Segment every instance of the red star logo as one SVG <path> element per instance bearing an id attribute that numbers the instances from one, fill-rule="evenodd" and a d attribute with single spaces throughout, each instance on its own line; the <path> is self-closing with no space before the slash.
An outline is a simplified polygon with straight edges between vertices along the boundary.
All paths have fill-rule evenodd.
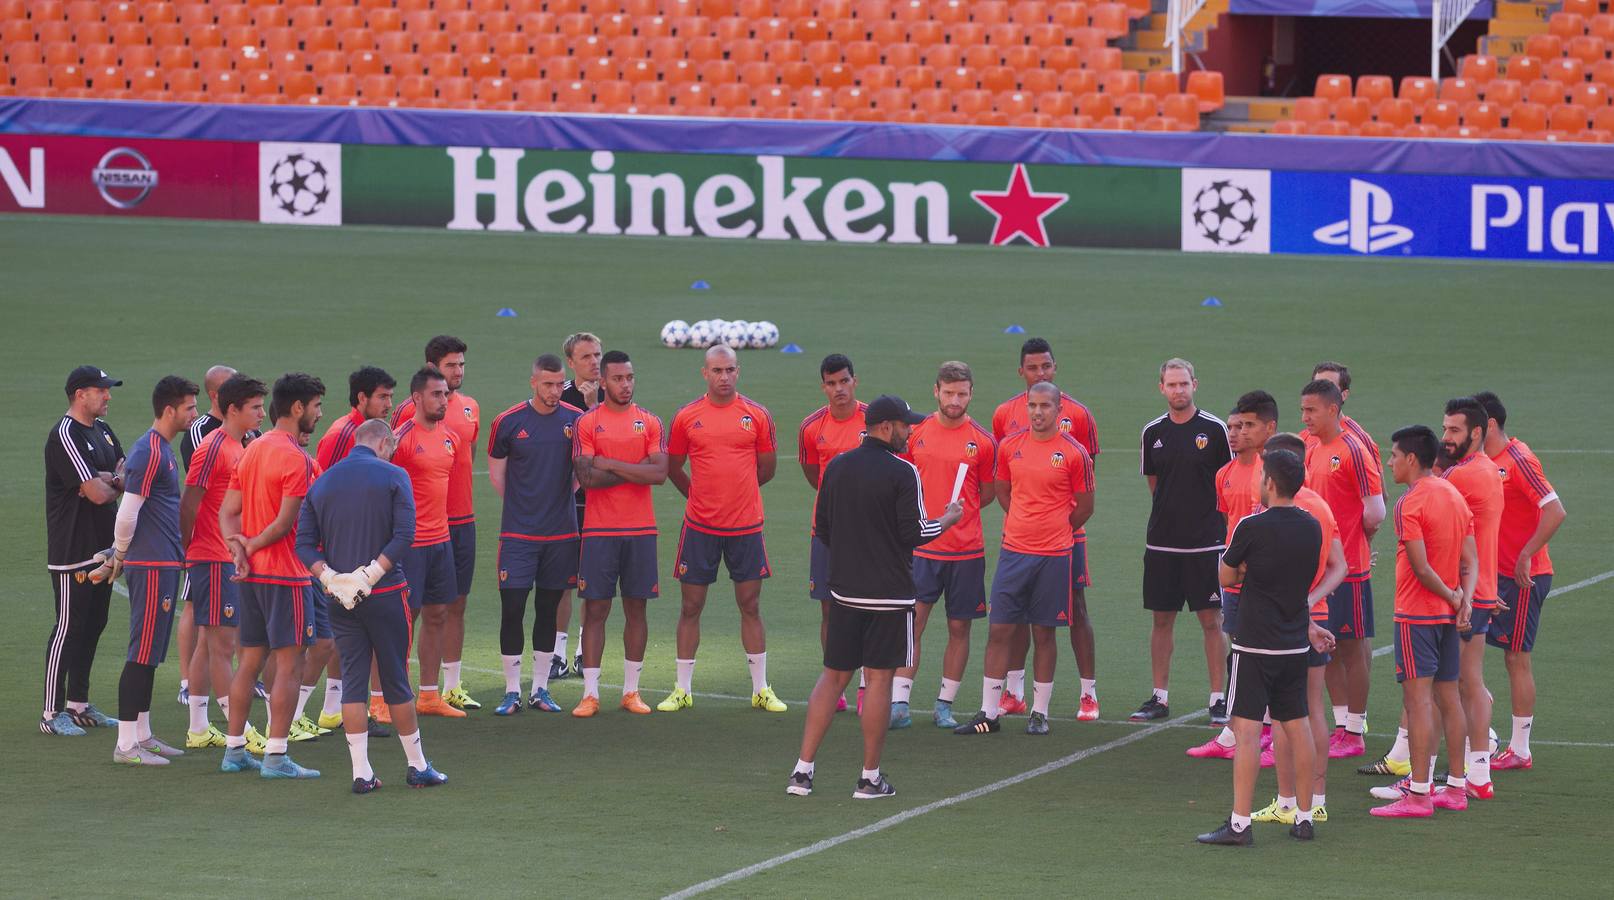
<path id="1" fill-rule="evenodd" d="M 1016 164 L 1006 190 L 1002 192 L 972 191 L 970 196 L 995 216 L 997 220 L 990 241 L 993 245 L 1006 244 L 1017 236 L 1023 236 L 1032 246 L 1047 247 L 1049 243 L 1044 223 L 1046 217 L 1069 200 L 1069 193 L 1037 193 L 1033 191 L 1023 164 Z"/>

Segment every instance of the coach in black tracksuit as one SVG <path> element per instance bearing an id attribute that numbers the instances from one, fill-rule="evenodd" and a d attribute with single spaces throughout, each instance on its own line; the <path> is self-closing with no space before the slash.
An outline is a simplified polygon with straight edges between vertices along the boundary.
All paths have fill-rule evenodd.
<path id="1" fill-rule="evenodd" d="M 830 549 L 829 584 L 832 598 L 824 647 L 824 668 L 809 701 L 801 753 L 786 792 L 804 796 L 812 791 L 813 759 L 853 672 L 862 667 L 866 680 L 862 726 L 864 741 L 864 768 L 853 796 L 861 800 L 889 796 L 896 792 L 878 769 L 888 724 L 892 680 L 896 668 L 913 664 L 913 609 L 916 594 L 911 575 L 912 549 L 931 541 L 962 517 L 962 505 L 952 501 L 939 519 L 926 519 L 918 470 L 897 455 L 905 450 L 911 427 L 923 419 L 898 397 L 885 394 L 869 404 L 865 412 L 866 436 L 860 446 L 835 458 L 826 468 L 818 490 L 815 531 Z"/>

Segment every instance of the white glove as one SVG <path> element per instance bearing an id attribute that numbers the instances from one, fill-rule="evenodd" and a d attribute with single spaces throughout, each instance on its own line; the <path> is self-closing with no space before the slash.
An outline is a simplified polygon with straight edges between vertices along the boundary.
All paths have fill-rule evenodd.
<path id="1" fill-rule="evenodd" d="M 367 595 L 367 588 L 362 579 L 358 577 L 353 573 L 333 574 L 326 589 L 346 609 L 351 610 Z"/>
<path id="2" fill-rule="evenodd" d="M 377 561 L 373 560 L 367 565 L 355 570 L 352 574 L 362 579 L 366 588 L 372 588 L 383 578 L 386 572 Z"/>
<path id="3" fill-rule="evenodd" d="M 333 594 L 332 584 L 338 575 L 337 571 L 327 565 L 322 571 L 318 578 L 320 585 L 327 594 Z"/>
<path id="4" fill-rule="evenodd" d="M 112 547 L 95 554 L 91 559 L 99 563 L 98 567 L 90 572 L 88 577 L 91 582 L 97 584 L 114 581 L 119 577 L 123 568 L 124 554 L 118 552 Z"/>

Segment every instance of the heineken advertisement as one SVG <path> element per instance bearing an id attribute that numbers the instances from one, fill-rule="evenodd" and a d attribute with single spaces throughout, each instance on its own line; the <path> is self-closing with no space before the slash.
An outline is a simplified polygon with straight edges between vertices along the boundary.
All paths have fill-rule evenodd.
<path id="1" fill-rule="evenodd" d="M 342 151 L 342 223 L 408 225 L 456 230 L 640 236 L 697 236 L 738 239 L 949 244 L 977 243 L 1059 246 L 1176 248 L 1179 244 L 1180 175 L 1174 169 L 839 159 L 524 150 L 516 148 L 348 146 Z"/>

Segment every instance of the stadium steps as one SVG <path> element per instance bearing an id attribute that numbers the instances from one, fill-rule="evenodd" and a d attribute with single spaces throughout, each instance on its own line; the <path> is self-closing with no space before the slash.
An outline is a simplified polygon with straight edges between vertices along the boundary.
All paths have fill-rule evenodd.
<path id="1" fill-rule="evenodd" d="M 1210 131 L 1245 133 L 1268 133 L 1278 120 L 1289 118 L 1293 115 L 1294 98 L 1253 97 L 1249 96 L 1228 96 L 1222 109 L 1202 117 L 1201 130 Z"/>

